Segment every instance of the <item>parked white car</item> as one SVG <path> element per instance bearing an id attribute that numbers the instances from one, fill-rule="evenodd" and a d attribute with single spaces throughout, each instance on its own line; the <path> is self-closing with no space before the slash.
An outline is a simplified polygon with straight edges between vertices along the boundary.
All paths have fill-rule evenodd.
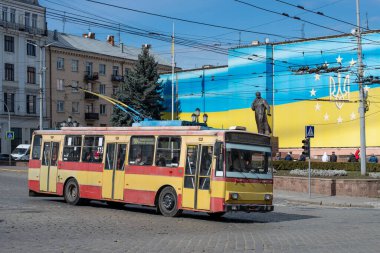
<path id="1" fill-rule="evenodd" d="M 13 160 L 29 160 L 30 149 L 31 145 L 29 144 L 20 144 L 15 148 L 11 154 Z"/>

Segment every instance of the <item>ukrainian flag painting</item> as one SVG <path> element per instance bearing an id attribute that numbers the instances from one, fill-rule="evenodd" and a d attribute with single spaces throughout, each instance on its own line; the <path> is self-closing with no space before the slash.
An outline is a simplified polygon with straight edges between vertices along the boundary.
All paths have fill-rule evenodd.
<path id="1" fill-rule="evenodd" d="M 268 118 L 274 135 L 279 137 L 280 148 L 299 148 L 305 133 L 305 125 L 315 125 L 314 147 L 360 147 L 359 99 L 357 74 L 358 68 L 356 38 L 351 36 L 340 36 L 300 41 L 258 45 L 229 49 L 228 66 L 184 71 L 176 73 L 176 99 L 179 110 L 179 117 L 184 120 L 191 120 L 191 115 L 197 107 L 201 110 L 200 123 L 203 112 L 209 115 L 208 125 L 218 128 L 227 128 L 234 125 L 246 126 L 249 131 L 257 132 L 253 111 L 250 106 L 258 90 L 271 106 L 272 116 Z M 366 127 L 367 146 L 380 146 L 380 83 L 376 78 L 380 76 L 380 42 L 380 33 L 368 33 L 363 36 L 363 58 L 365 83 L 364 87 L 367 98 Z M 170 106 L 171 96 L 171 74 L 161 75 L 161 79 L 165 85 L 164 95 L 166 104 Z M 170 115 L 169 111 L 164 114 Z"/>

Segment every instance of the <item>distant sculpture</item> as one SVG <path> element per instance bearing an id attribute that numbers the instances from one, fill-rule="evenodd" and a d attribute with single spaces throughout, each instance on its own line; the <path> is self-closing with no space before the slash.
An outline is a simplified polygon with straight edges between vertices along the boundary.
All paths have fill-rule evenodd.
<path id="1" fill-rule="evenodd" d="M 256 99 L 252 102 L 251 107 L 252 110 L 255 111 L 255 119 L 258 131 L 258 133 L 264 134 L 268 135 L 271 134 L 271 129 L 268 123 L 267 116 L 267 115 L 270 116 L 270 107 L 266 100 L 261 97 L 261 93 L 260 92 L 256 92 Z"/>

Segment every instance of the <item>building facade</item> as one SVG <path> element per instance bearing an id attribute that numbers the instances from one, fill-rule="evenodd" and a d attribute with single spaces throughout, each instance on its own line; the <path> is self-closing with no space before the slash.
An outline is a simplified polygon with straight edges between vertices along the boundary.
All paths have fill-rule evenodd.
<path id="1" fill-rule="evenodd" d="M 110 119 L 113 109 L 113 105 L 97 96 L 75 89 L 75 87 L 80 87 L 90 91 L 111 97 L 115 94 L 129 72 L 133 70 L 135 63 L 142 49 L 129 47 L 122 45 L 115 45 L 112 35 L 101 41 L 95 39 L 95 34 L 91 33 L 78 36 L 55 32 L 49 32 L 48 41 L 49 46 L 46 50 L 46 65 L 47 69 L 46 78 L 47 88 L 46 95 L 48 98 L 48 108 L 51 128 L 58 128 L 69 119 L 77 122 L 82 126 L 110 126 Z M 171 69 L 170 64 L 156 56 L 154 57 L 159 63 L 159 72 L 166 72 Z"/>
<path id="2" fill-rule="evenodd" d="M 179 118 L 189 120 L 196 107 L 200 108 L 201 112 L 208 114 L 208 124 L 213 127 L 222 128 L 238 125 L 245 126 L 248 130 L 257 132 L 254 113 L 250 108 L 256 92 L 260 92 L 271 106 L 271 115 L 268 119 L 271 124 L 273 135 L 279 137 L 279 145 L 282 150 L 300 150 L 305 136 L 305 125 L 315 125 L 315 136 L 311 141 L 312 147 L 321 150 L 331 149 L 341 154 L 348 154 L 360 146 L 359 100 L 357 74 L 358 68 L 357 63 L 356 38 L 351 35 L 343 35 L 279 43 L 271 43 L 245 46 L 229 49 L 228 67 L 198 69 L 178 72 L 174 83 L 178 86 L 178 102 L 181 110 Z M 374 152 L 380 155 L 380 108 L 379 104 L 380 92 L 379 44 L 380 38 L 379 30 L 363 34 L 364 76 L 366 80 L 365 89 L 367 95 L 366 134 L 368 153 Z M 164 91 L 170 91 L 171 81 L 171 74 L 166 74 L 160 76 L 167 87 Z M 170 103 L 170 92 L 165 95 L 167 107 Z"/>
<path id="3" fill-rule="evenodd" d="M 46 11 L 44 7 L 40 6 L 37 0 L 0 0 L 0 65 L 1 69 L 0 74 L 0 122 L 1 132 L 0 153 L 9 153 L 19 144 L 30 142 L 32 132 L 39 127 L 39 120 L 38 116 L 40 111 L 39 104 L 40 95 L 39 94 L 40 88 L 39 74 L 40 70 L 39 63 L 41 58 L 39 47 L 45 44 L 47 32 L 46 21 Z M 10 141 L 5 138 L 6 131 L 10 130 L 15 132 L 15 139 Z M 46 119 L 46 110 L 44 113 Z"/>

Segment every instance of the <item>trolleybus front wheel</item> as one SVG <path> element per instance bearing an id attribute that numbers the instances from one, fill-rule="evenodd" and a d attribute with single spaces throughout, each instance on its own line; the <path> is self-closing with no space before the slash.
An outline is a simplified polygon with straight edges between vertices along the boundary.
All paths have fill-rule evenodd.
<path id="1" fill-rule="evenodd" d="M 67 203 L 71 205 L 79 205 L 81 202 L 79 188 L 77 181 L 73 178 L 71 178 L 66 184 L 64 190 L 64 198 Z"/>
<path id="2" fill-rule="evenodd" d="M 178 209 L 177 195 L 175 191 L 172 187 L 166 187 L 160 192 L 158 204 L 159 209 L 162 214 L 163 215 L 167 217 L 174 217 L 179 216 L 182 212 L 183 211 Z"/>

